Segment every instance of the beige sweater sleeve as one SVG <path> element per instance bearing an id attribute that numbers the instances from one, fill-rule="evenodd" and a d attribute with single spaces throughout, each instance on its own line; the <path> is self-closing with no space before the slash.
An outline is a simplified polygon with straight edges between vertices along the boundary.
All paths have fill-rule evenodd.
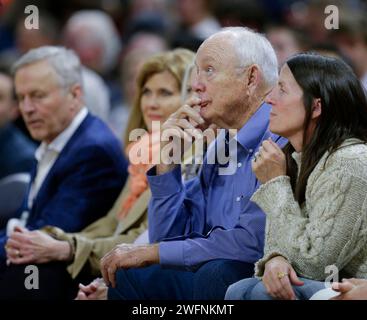
<path id="1" fill-rule="evenodd" d="M 324 268 L 329 265 L 335 265 L 341 270 L 366 244 L 367 218 L 367 205 L 366 201 L 367 191 L 367 173 L 366 164 L 357 159 L 340 159 L 340 161 L 335 160 L 323 170 L 319 169 L 308 182 L 306 194 L 306 206 L 301 208 L 294 198 L 290 183 L 289 177 L 283 176 L 278 177 L 261 186 L 253 196 L 251 200 L 261 207 L 267 216 L 265 253 L 263 258 L 256 263 L 256 276 L 262 276 L 265 264 L 272 256 L 281 255 L 288 259 L 296 271 L 301 276 L 317 280 L 323 280 L 327 275 Z"/>

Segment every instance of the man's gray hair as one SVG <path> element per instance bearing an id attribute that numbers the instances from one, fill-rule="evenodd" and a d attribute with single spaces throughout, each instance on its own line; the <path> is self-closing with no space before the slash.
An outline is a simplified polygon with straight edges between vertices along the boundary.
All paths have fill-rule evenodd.
<path id="1" fill-rule="evenodd" d="M 54 69 L 59 79 L 60 86 L 66 89 L 76 84 L 80 84 L 82 87 L 81 66 L 80 60 L 73 50 L 67 49 L 63 47 L 51 46 L 44 46 L 34 49 L 30 50 L 17 60 L 12 67 L 12 74 L 14 75 L 21 68 L 27 65 L 44 60 L 47 60 Z"/>
<path id="2" fill-rule="evenodd" d="M 258 65 L 262 71 L 265 83 L 268 87 L 272 87 L 276 84 L 278 77 L 278 64 L 276 55 L 274 50 L 270 43 L 265 36 L 250 29 L 245 27 L 226 27 L 211 37 L 223 36 L 232 41 L 235 50 L 239 59 L 240 65 L 242 67 L 253 64 Z"/>

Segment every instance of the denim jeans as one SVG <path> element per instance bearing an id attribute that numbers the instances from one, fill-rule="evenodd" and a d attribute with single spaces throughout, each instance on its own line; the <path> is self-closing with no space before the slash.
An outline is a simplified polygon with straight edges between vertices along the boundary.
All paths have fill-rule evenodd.
<path id="1" fill-rule="evenodd" d="M 239 281 L 231 285 L 228 289 L 225 296 L 225 300 L 273 300 L 274 298 L 270 296 L 267 292 L 265 287 L 260 279 L 254 278 L 247 278 Z M 325 288 L 325 284 L 324 282 L 307 279 L 303 278 L 298 278 L 305 283 L 301 286 L 292 286 L 293 289 L 298 300 L 308 300 L 315 293 L 320 290 Z"/>
<path id="2" fill-rule="evenodd" d="M 108 289 L 108 300 L 147 300 L 151 299 L 158 300 L 223 300 L 227 289 L 229 285 L 246 277 L 252 276 L 254 272 L 254 265 L 238 261 L 226 260 L 217 259 L 207 262 L 195 271 L 184 271 L 166 268 L 156 265 L 139 269 L 119 269 L 116 274 L 116 287 Z"/>

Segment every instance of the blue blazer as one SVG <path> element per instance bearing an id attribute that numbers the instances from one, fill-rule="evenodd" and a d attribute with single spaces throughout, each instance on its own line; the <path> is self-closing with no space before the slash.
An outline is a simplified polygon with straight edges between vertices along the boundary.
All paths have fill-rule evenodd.
<path id="1" fill-rule="evenodd" d="M 67 232 L 77 232 L 107 213 L 124 186 L 127 176 L 127 162 L 123 155 L 122 149 L 118 140 L 107 126 L 100 120 L 89 113 L 62 151 L 44 181 L 34 201 L 26 227 L 30 229 L 38 229 L 48 225 L 56 226 Z M 5 257 L 3 249 L 6 239 L 4 229 L 0 234 L 0 260 Z M 28 195 L 24 202 L 23 210 L 26 209 Z M 31 177 L 33 182 L 36 171 L 36 166 Z"/>

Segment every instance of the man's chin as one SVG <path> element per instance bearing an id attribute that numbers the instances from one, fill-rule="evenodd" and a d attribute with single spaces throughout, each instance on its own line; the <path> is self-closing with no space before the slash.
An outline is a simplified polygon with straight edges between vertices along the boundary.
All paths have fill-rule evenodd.
<path id="1" fill-rule="evenodd" d="M 33 139 L 36 141 L 39 141 L 40 142 L 44 140 L 45 139 L 44 135 L 40 134 L 39 132 L 29 131 L 32 138 Z"/>

